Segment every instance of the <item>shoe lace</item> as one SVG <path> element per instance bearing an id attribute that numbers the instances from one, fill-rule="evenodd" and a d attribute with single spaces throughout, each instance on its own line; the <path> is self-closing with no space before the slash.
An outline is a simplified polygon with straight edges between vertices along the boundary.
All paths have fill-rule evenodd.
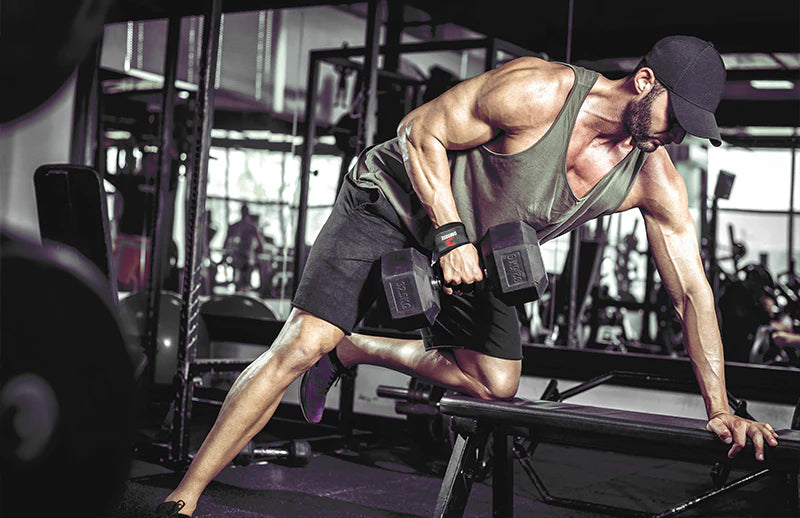
<path id="1" fill-rule="evenodd" d="M 327 382 L 325 392 L 329 391 L 332 387 L 336 385 L 341 377 L 341 375 L 334 365 L 329 375 L 328 381 Z"/>

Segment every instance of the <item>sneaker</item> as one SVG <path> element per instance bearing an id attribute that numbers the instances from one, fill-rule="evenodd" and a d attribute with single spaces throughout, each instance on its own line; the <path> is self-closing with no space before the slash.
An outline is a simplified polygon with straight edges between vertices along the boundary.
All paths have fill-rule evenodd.
<path id="1" fill-rule="evenodd" d="M 323 415 L 325 404 L 326 396 L 331 387 L 342 377 L 351 378 L 354 374 L 354 369 L 349 369 L 343 366 L 337 356 L 334 349 L 323 357 L 310 369 L 303 375 L 300 388 L 300 404 L 303 415 L 309 423 L 319 423 Z"/>
<path id="2" fill-rule="evenodd" d="M 181 518 L 179 517 L 189 518 L 189 515 L 181 514 L 177 512 L 185 506 L 185 501 L 179 500 L 176 502 L 170 501 L 159 504 L 156 508 L 154 514 L 154 518 Z"/>

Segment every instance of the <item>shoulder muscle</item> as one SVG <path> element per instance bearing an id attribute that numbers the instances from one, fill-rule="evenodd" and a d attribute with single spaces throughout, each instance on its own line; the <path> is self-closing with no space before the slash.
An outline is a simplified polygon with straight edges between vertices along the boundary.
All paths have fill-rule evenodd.
<path id="1" fill-rule="evenodd" d="M 574 75 L 568 67 L 536 58 L 526 57 L 513 60 L 497 68 L 461 82 L 431 101 L 415 109 L 403 118 L 398 129 L 410 130 L 409 139 L 432 137 L 439 141 L 448 149 L 464 149 L 485 143 L 501 132 L 512 133 L 553 119 L 560 109 L 574 81 Z"/>

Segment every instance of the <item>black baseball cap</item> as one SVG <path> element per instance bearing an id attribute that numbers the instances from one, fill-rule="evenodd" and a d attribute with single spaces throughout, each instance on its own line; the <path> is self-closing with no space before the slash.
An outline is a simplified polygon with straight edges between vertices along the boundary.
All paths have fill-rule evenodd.
<path id="1" fill-rule="evenodd" d="M 725 66 L 719 53 L 710 42 L 691 36 L 678 35 L 666 37 L 658 41 L 643 59 L 642 64 L 652 69 L 656 77 L 668 90 L 673 110 L 679 124 L 688 133 L 703 138 L 708 138 L 715 147 L 721 145 L 721 138 L 714 114 L 722 95 L 726 78 Z"/>

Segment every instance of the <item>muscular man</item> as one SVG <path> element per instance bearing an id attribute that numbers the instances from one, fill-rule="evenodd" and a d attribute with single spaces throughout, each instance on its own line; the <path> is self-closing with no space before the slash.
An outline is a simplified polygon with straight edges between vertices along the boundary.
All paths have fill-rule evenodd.
<path id="1" fill-rule="evenodd" d="M 398 126 L 398 137 L 364 152 L 345 183 L 327 223 L 316 240 L 285 326 L 272 346 L 242 373 L 230 390 L 216 422 L 178 487 L 158 507 L 159 516 L 191 515 L 204 488 L 268 422 L 289 384 L 302 374 L 301 403 L 305 417 L 313 423 L 321 419 L 326 391 L 351 365 L 366 363 L 389 367 L 479 398 L 511 398 L 516 393 L 522 369 L 519 326 L 515 311 L 487 294 L 454 294 L 452 287 L 474 283 L 483 277 L 476 248 L 470 244 L 443 250 L 435 246 L 436 231 L 458 232 L 473 242 L 495 223 L 524 220 L 530 223 L 544 242 L 601 215 L 636 208 L 643 214 L 650 246 L 683 325 L 687 346 L 709 418 L 707 427 L 730 445 L 730 457 L 741 450 L 750 436 L 758 459 L 763 458 L 764 444 L 777 445 L 777 436 L 768 424 L 748 421 L 730 413 L 726 393 L 723 354 L 711 291 L 702 268 L 693 221 L 688 210 L 686 188 L 662 145 L 681 141 L 687 132 L 720 145 L 720 135 L 713 115 L 722 94 L 726 73 L 720 56 L 709 42 L 682 36 L 659 41 L 631 76 L 613 81 L 583 68 L 525 57 L 462 82 L 408 114 Z M 379 258 L 386 252 L 411 245 L 423 251 L 437 249 L 448 296 L 436 326 L 417 341 L 360 336 L 351 332 L 379 294 Z"/>

